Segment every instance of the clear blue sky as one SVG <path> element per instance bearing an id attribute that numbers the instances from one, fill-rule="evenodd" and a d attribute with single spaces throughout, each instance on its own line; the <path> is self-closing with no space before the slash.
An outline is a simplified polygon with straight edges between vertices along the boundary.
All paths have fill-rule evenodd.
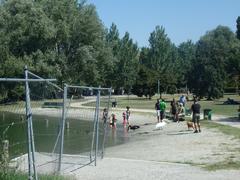
<path id="1" fill-rule="evenodd" d="M 213 29 L 220 25 L 229 26 L 235 33 L 236 29 L 236 20 L 239 15 L 240 17 L 240 0 L 88 0 L 87 2 L 95 5 L 99 16 L 105 26 L 109 28 L 113 21 L 117 25 L 121 38 L 127 30 L 130 34 L 131 38 L 141 46 L 148 46 L 148 41 L 150 33 L 155 29 L 156 25 L 162 25 L 172 42 L 178 45 L 182 42 L 189 40 L 193 40 L 195 42 L 208 31 Z"/>

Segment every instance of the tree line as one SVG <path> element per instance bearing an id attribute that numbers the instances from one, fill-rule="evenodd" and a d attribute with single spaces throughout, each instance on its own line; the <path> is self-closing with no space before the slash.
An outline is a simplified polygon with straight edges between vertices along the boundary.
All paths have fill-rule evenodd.
<path id="1" fill-rule="evenodd" d="M 140 48 L 127 31 L 121 38 L 117 27 L 114 23 L 107 29 L 103 24 L 97 13 L 95 6 L 84 1 L 70 0 L 20 0 L 2 0 L 0 3 L 0 77 L 22 77 L 24 65 L 27 65 L 31 71 L 45 78 L 57 78 L 60 85 L 65 82 L 72 84 L 91 86 L 111 87 L 115 89 L 115 93 L 119 93 L 123 90 L 128 93 L 132 93 L 141 96 L 145 96 L 151 98 L 158 90 L 158 81 L 159 83 L 160 92 L 176 93 L 178 89 L 186 87 L 198 97 L 206 97 L 210 99 L 222 97 L 225 89 L 230 88 L 235 89 L 240 86 L 240 17 L 237 18 L 236 26 L 237 30 L 236 33 L 232 32 L 229 27 L 219 26 L 203 35 L 196 43 L 189 41 L 184 42 L 177 46 L 170 40 L 163 26 L 156 26 L 149 38 L 149 46 Z M 16 92 L 21 94 L 23 90 L 17 87 L 8 88 L 1 84 L 1 97 L 7 97 Z"/>

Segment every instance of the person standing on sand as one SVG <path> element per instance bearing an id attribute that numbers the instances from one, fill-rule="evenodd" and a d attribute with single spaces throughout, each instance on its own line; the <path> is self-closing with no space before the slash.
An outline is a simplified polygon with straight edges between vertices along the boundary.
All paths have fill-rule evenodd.
<path id="1" fill-rule="evenodd" d="M 185 107 L 186 101 L 186 97 L 183 95 L 182 95 L 179 100 L 179 102 L 183 104 L 183 107 Z"/>
<path id="2" fill-rule="evenodd" d="M 160 103 L 160 120 L 162 123 L 162 119 L 163 120 L 165 116 L 166 104 L 163 98 Z"/>
<path id="3" fill-rule="evenodd" d="M 171 113 L 173 117 L 173 121 L 176 121 L 177 119 L 176 114 L 177 116 L 177 107 L 175 99 L 173 97 L 173 100 L 171 102 Z"/>
<path id="4" fill-rule="evenodd" d="M 159 124 L 160 120 L 160 103 L 158 98 L 157 101 L 155 105 L 155 108 L 157 116 L 157 121 Z"/>
<path id="5" fill-rule="evenodd" d="M 193 113 L 192 116 L 192 120 L 194 124 L 195 131 L 193 132 L 196 133 L 201 132 L 200 124 L 199 119 L 200 121 L 200 111 L 201 107 L 199 103 L 198 103 L 196 98 L 195 97 L 194 102 L 191 107 L 192 113 Z"/>

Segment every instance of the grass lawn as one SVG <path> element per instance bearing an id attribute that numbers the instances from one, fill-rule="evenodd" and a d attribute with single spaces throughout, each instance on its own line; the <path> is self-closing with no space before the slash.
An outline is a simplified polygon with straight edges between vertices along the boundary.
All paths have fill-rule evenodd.
<path id="1" fill-rule="evenodd" d="M 239 140 L 240 140 L 240 133 L 239 128 L 219 124 L 212 121 L 203 120 L 202 122 L 201 120 L 201 124 L 203 127 L 212 129 L 212 128 L 216 129 L 225 134 L 233 137 Z M 208 170 L 213 171 L 220 169 L 240 169 L 240 160 L 234 160 L 230 158 L 229 158 L 224 161 L 216 163 L 217 164 L 204 165 L 203 168 Z M 240 153 L 240 149 L 239 148 L 234 150 L 235 151 L 238 153 Z"/>
<path id="2" fill-rule="evenodd" d="M 239 107 L 239 105 L 223 105 L 223 102 L 227 100 L 227 98 L 230 98 L 235 100 L 236 101 L 240 101 L 240 96 L 238 95 L 226 95 L 222 98 L 217 100 L 212 101 L 202 100 L 199 102 L 201 106 L 201 110 L 206 109 L 212 109 L 212 113 L 215 114 L 237 117 L 237 111 Z M 116 98 L 117 102 L 117 107 L 120 108 L 125 108 L 126 106 L 130 106 L 131 108 L 138 109 L 154 109 L 156 101 L 158 97 L 156 96 L 155 96 L 150 100 L 146 98 L 136 97 L 130 96 L 128 97 L 118 97 Z M 177 100 L 179 99 L 180 95 L 165 95 L 165 94 L 161 96 L 165 99 L 165 100 L 167 104 L 167 110 L 171 109 L 170 108 L 170 102 L 174 97 L 176 101 Z M 186 108 L 190 108 L 193 102 L 189 101 L 186 105 Z"/>
<path id="3" fill-rule="evenodd" d="M 28 175 L 26 174 L 21 173 L 9 172 L 6 174 L 0 172 L 0 179 L 3 180 L 24 180 L 28 179 Z M 42 180 L 73 180 L 73 178 L 69 177 L 58 176 L 50 175 L 41 175 L 37 177 L 39 178 L 37 179 Z"/>

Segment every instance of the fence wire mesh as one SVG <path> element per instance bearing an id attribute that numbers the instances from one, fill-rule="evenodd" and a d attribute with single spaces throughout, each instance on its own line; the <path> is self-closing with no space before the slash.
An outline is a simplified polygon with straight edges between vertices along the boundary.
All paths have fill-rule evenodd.
<path id="1" fill-rule="evenodd" d="M 111 89 L 105 88 L 95 88 L 76 86 L 66 86 L 64 90 L 49 81 L 45 81 L 40 77 L 28 71 L 25 71 L 25 76 L 29 81 L 22 79 L 1 79 L 0 84 L 0 137 L 1 143 L 0 147 L 1 155 L 1 167 L 6 164 L 17 170 L 25 171 L 29 171 L 29 178 L 39 179 L 37 173 L 63 173 L 66 171 L 71 172 L 90 164 L 96 164 L 98 157 L 103 157 L 106 138 L 110 117 L 110 109 Z"/>
<path id="2" fill-rule="evenodd" d="M 53 173 L 57 172 L 59 153 L 59 141 L 60 125 L 62 120 L 63 100 L 63 90 L 51 83 L 47 82 L 29 82 L 30 95 L 33 127 L 33 132 L 35 147 L 36 168 L 38 173 Z M 37 78 L 33 74 L 29 74 L 29 78 L 32 79 Z"/>
<path id="3" fill-rule="evenodd" d="M 107 94 L 107 98 L 100 98 L 104 90 L 96 90 L 86 87 L 74 87 L 68 86 L 67 89 L 66 112 L 65 127 L 65 131 L 63 151 L 62 159 L 61 164 L 61 172 L 68 171 L 72 172 L 91 163 L 96 162 L 97 157 L 103 154 L 103 145 L 104 127 L 101 114 L 103 108 L 101 108 L 101 104 L 108 109 L 109 91 L 104 93 Z"/>
<path id="4" fill-rule="evenodd" d="M 27 164 L 27 159 L 20 158 L 19 161 L 15 161 L 15 157 L 16 158 L 23 155 L 27 153 L 26 125 L 27 125 L 25 113 L 25 104 L 24 97 L 25 99 L 24 88 L 24 83 L 10 82 L 0 82 L 0 138 L 1 142 L 0 145 L 0 149 L 1 159 L 0 164 L 1 168 L 7 168 L 4 166 L 8 165 L 9 159 L 13 159 L 12 163 L 9 165 L 14 169 L 18 169 L 20 165 L 20 162 L 26 161 Z"/>

